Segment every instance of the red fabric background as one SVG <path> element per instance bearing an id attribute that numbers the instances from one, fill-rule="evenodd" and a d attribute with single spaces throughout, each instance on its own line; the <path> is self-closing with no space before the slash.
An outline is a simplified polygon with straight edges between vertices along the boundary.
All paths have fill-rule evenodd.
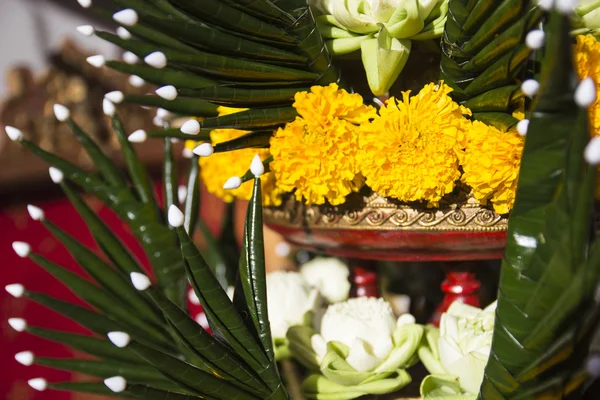
<path id="1" fill-rule="evenodd" d="M 42 377 L 51 382 L 67 381 L 73 378 L 86 380 L 86 377 L 72 377 L 69 373 L 36 366 L 22 366 L 14 360 L 14 355 L 19 352 L 28 350 L 39 356 L 60 357 L 72 356 L 73 352 L 68 348 L 36 337 L 27 333 L 18 333 L 8 325 L 7 320 L 13 317 L 24 318 L 30 325 L 53 329 L 61 329 L 81 333 L 86 331 L 67 319 L 43 307 L 25 299 L 16 299 L 6 293 L 4 287 L 9 284 L 21 282 L 30 291 L 41 291 L 64 300 L 83 304 L 59 282 L 28 259 L 20 259 L 12 250 L 12 241 L 24 241 L 29 243 L 34 251 L 61 265 L 79 273 L 81 269 L 72 259 L 66 250 L 54 239 L 48 233 L 41 223 L 31 220 L 26 210 L 26 204 L 30 202 L 42 208 L 46 212 L 46 217 L 87 245 L 95 247 L 92 238 L 83 222 L 68 201 L 62 197 L 43 192 L 39 192 L 32 196 L 22 196 L 17 199 L 1 195 L 0 200 L 3 205 L 0 209 L 0 314 L 0 362 L 2 366 L 2 378 L 0 378 L 0 398 L 7 400 L 83 400 L 100 399 L 100 397 L 86 394 L 72 394 L 54 391 L 36 392 L 27 385 L 27 379 Z M 131 235 L 127 233 L 127 227 L 97 200 L 89 200 L 92 206 L 117 235 L 121 237 L 138 257 L 143 257 L 141 250 Z M 212 228 L 217 228 L 223 203 L 203 192 L 203 215 Z M 191 311 L 195 317 L 199 309 L 195 307 Z"/>

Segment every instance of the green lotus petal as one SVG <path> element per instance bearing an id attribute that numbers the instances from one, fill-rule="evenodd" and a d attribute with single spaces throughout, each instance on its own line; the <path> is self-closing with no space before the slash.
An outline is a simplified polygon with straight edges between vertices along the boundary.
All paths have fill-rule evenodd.
<path id="1" fill-rule="evenodd" d="M 337 24 L 333 24 L 329 22 L 327 18 L 324 19 L 320 16 L 317 20 L 317 25 L 319 32 L 323 38 L 328 39 L 334 39 L 351 38 L 363 36 L 365 35 L 362 35 L 350 32 L 345 29 Z"/>
<path id="2" fill-rule="evenodd" d="M 386 28 L 392 37 L 400 39 L 408 38 L 419 33 L 423 30 L 425 23 L 424 24 L 425 19 L 431 10 L 420 10 L 420 8 L 418 0 L 409 0 L 404 2 L 403 7 L 398 9 L 386 24 Z"/>
<path id="3" fill-rule="evenodd" d="M 411 40 L 397 39 L 392 37 L 382 24 L 381 29 L 377 38 L 361 41 L 362 60 L 366 73 L 370 88 L 374 95 L 378 96 L 386 93 L 397 78 L 407 62 L 411 47 Z"/>
<path id="4" fill-rule="evenodd" d="M 390 376 L 384 379 L 376 380 L 361 384 L 349 386 L 341 385 L 332 381 L 321 375 L 311 375 L 302 383 L 302 389 L 306 397 L 311 399 L 328 400 L 348 400 L 370 394 L 376 395 L 390 393 L 399 390 L 411 382 L 411 377 L 406 371 L 402 370 L 392 371 Z"/>
<path id="5" fill-rule="evenodd" d="M 394 370 L 400 368 L 406 368 L 417 350 L 421 341 L 425 330 L 423 326 L 416 324 L 409 324 L 398 327 L 393 334 L 393 338 L 394 348 L 389 355 L 386 360 L 375 369 L 374 372 L 381 372 Z"/>
<path id="6" fill-rule="evenodd" d="M 293 326 L 288 329 L 287 334 L 288 345 L 291 355 L 295 359 L 312 372 L 319 372 L 319 363 L 316 354 L 312 348 L 311 339 L 315 332 L 310 326 Z"/>
<path id="7" fill-rule="evenodd" d="M 430 375 L 424 378 L 422 382 L 421 381 L 420 392 L 424 400 L 475 400 L 478 396 L 475 394 L 463 394 L 459 386 L 458 378 L 451 375 L 446 375 L 440 374 L 438 375 Z"/>
<path id="8" fill-rule="evenodd" d="M 372 35 L 363 35 L 354 37 L 329 40 L 326 43 L 331 52 L 335 55 L 341 55 L 350 53 L 361 49 L 361 45 L 364 41 L 369 40 L 375 40 Z"/>

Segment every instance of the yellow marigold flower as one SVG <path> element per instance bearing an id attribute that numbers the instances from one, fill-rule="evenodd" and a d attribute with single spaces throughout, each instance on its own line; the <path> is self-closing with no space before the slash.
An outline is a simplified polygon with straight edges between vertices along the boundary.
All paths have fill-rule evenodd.
<path id="1" fill-rule="evenodd" d="M 595 83 L 598 96 L 595 102 L 589 107 L 590 121 L 590 128 L 592 136 L 600 135 L 600 46 L 600 42 L 597 41 L 594 36 L 588 35 L 577 35 L 577 43 L 575 47 L 575 63 L 577 72 L 580 80 L 591 76 Z M 596 186 L 596 198 L 600 199 L 600 179 Z"/>
<path id="2" fill-rule="evenodd" d="M 358 159 L 362 173 L 366 180 L 366 184 L 381 195 L 395 198 L 404 201 L 426 201 L 429 206 L 437 206 L 440 199 L 454 189 L 455 183 L 460 177 L 459 163 L 465 143 L 466 134 L 470 123 L 463 115 L 470 115 L 470 111 L 454 102 L 447 94 L 453 89 L 443 83 L 440 87 L 430 82 L 417 95 L 410 97 L 410 91 L 402 93 L 402 101 L 390 97 L 386 105 L 380 109 L 380 116 L 370 123 L 363 126 L 359 141 L 360 149 Z"/>
<path id="3" fill-rule="evenodd" d="M 575 57 L 576 69 L 580 79 L 588 77 L 592 77 L 596 85 L 597 90 L 600 95 L 600 43 L 592 35 L 578 35 L 575 51 Z M 593 135 L 600 135 L 600 99 L 597 97 L 596 101 L 590 107 L 590 122 Z"/>
<path id="4" fill-rule="evenodd" d="M 462 165 L 464 173 L 460 179 L 471 187 L 474 196 L 481 204 L 486 204 L 491 201 L 495 211 L 501 214 L 509 213 L 514 203 L 523 148 L 524 138 L 515 131 L 502 132 L 479 121 L 474 121 L 468 133 L 468 140 Z"/>
<path id="5" fill-rule="evenodd" d="M 223 186 L 227 179 L 233 176 L 241 176 L 246 173 L 254 156 L 258 154 L 262 160 L 270 156 L 268 149 L 243 149 L 221 153 L 215 153 L 208 157 L 200 157 L 200 176 L 208 191 L 227 202 L 231 202 L 236 198 L 248 200 L 252 197 L 253 185 L 251 181 L 243 183 L 239 188 L 231 190 L 224 190 Z M 261 176 L 263 204 L 270 206 L 276 206 L 281 204 L 281 190 L 277 189 L 274 176 L 271 172 Z M 211 143 L 214 145 L 240 137 L 249 132 L 235 129 L 217 129 L 210 132 Z M 225 115 L 246 110 L 226 107 L 218 107 L 219 115 Z M 196 147 L 197 143 L 190 141 L 185 144 L 190 148 Z"/>
<path id="6" fill-rule="evenodd" d="M 358 146 L 358 129 L 357 125 L 375 117 L 376 112 L 373 107 L 364 105 L 361 95 L 351 94 L 334 84 L 324 87 L 316 86 L 311 88 L 311 92 L 300 92 L 296 94 L 294 106 L 300 115 L 296 120 L 279 129 L 271 140 L 270 151 L 274 158 L 270 166 L 275 175 L 277 187 L 286 192 L 294 192 L 297 199 L 304 200 L 309 204 L 324 204 L 326 200 L 333 205 L 342 204 L 349 193 L 360 189 L 362 182 L 356 162 Z"/>

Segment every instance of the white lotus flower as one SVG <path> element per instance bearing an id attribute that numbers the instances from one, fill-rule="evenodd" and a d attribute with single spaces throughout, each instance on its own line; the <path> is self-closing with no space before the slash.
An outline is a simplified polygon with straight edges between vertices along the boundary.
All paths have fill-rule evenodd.
<path id="1" fill-rule="evenodd" d="M 574 22 L 576 27 L 579 25 L 583 25 L 583 28 L 594 31 L 591 33 L 597 34 L 600 29 L 600 0 L 580 0 L 575 8 L 575 14 L 582 19 L 578 21 L 577 18 Z"/>
<path id="2" fill-rule="evenodd" d="M 411 48 L 411 40 L 426 40 L 439 37 L 443 31 L 448 9 L 448 0 L 313 0 L 310 5 L 314 10 L 323 14 L 316 18 L 319 31 L 325 39 L 330 50 L 336 55 L 349 53 L 360 50 L 371 91 L 377 96 L 386 93 L 397 78 L 407 61 Z"/>
<path id="3" fill-rule="evenodd" d="M 347 300 L 348 298 L 351 286 L 349 279 L 350 272 L 347 265 L 337 258 L 329 257 L 317 257 L 312 260 L 302 265 L 300 271 L 303 278 L 309 285 L 317 289 L 324 298 L 330 303 L 335 303 Z"/>
<path id="4" fill-rule="evenodd" d="M 267 304 L 272 336 L 274 340 L 286 337 L 287 330 L 292 326 L 305 324 L 307 318 L 307 314 L 315 309 L 318 305 L 320 300 L 318 291 L 307 284 L 299 273 L 293 272 L 276 271 L 268 274 L 266 278 L 267 290 Z"/>
<path id="5" fill-rule="evenodd" d="M 310 340 L 319 362 L 322 361 L 327 351 L 327 342 L 338 341 L 349 347 L 349 354 L 344 360 L 357 371 L 361 372 L 372 371 L 382 364 L 389 356 L 394 348 L 393 337 L 394 332 L 399 324 L 414 323 L 414 317 L 409 315 L 400 317 L 397 322 L 390 304 L 381 298 L 374 298 L 360 297 L 329 306 L 322 319 L 320 333 L 314 334 Z"/>
<path id="6" fill-rule="evenodd" d="M 419 349 L 419 356 L 429 371 L 435 375 L 429 376 L 433 379 L 440 376 L 434 374 L 448 374 L 457 377 L 462 392 L 468 394 L 478 394 L 483 378 L 484 370 L 490 355 L 495 316 L 496 302 L 482 310 L 478 308 L 455 301 L 441 318 L 439 333 L 434 331 L 427 335 L 430 348 Z M 437 342 L 437 349 L 433 348 Z"/>

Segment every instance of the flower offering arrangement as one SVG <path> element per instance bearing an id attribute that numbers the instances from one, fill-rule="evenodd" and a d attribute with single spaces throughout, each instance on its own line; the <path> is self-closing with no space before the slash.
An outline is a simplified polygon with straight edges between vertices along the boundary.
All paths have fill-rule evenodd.
<path id="1" fill-rule="evenodd" d="M 86 381 L 49 382 L 41 376 L 28 381 L 33 390 L 63 390 L 145 400 L 268 400 L 303 399 L 341 400 L 407 397 L 411 381 L 425 400 L 583 399 L 589 385 L 600 373 L 589 347 L 599 326 L 600 241 L 595 240 L 596 173 L 600 158 L 599 118 L 600 46 L 597 40 L 600 0 L 201 0 L 114 0 L 111 7 L 80 0 L 80 4 L 119 24 L 116 35 L 83 25 L 77 31 L 106 40 L 126 50 L 123 62 L 90 56 L 91 65 L 111 68 L 157 86 L 155 94 L 106 93 L 102 107 L 121 146 L 126 172 L 118 168 L 71 116 L 67 103 L 54 105 L 56 120 L 69 126 L 97 168 L 86 171 L 37 146 L 18 127 L 6 127 L 7 136 L 50 164 L 50 179 L 61 188 L 98 243 L 98 252 L 85 246 L 47 218 L 40 207 L 28 205 L 29 216 L 45 226 L 80 265 L 85 275 L 73 273 L 43 257 L 24 241 L 13 242 L 15 253 L 45 269 L 90 307 L 72 304 L 14 283 L 5 288 L 12 295 L 34 301 L 88 329 L 90 336 L 50 330 L 16 316 L 8 321 L 13 329 L 65 344 L 91 357 L 54 359 L 24 351 L 14 357 L 22 365 L 42 365 L 89 375 Z M 369 242 L 346 229 L 327 237 L 312 236 L 308 209 L 328 208 L 321 218 L 353 222 L 348 213 L 363 215 L 353 202 L 356 197 L 376 198 L 397 209 L 416 211 L 421 225 L 431 223 L 429 217 L 457 215 L 446 228 L 450 235 L 472 234 L 470 226 L 457 227 L 469 206 L 490 217 L 489 235 L 470 243 L 473 260 L 504 249 L 497 300 L 483 309 L 456 301 L 442 313 L 439 327 L 421 324 L 410 314 L 395 315 L 391 303 L 381 297 L 353 297 L 349 279 L 355 272 L 339 259 L 318 257 L 300 266 L 299 272 L 266 272 L 262 222 L 292 201 L 301 217 L 287 221 L 310 236 L 306 248 L 339 248 L 340 240 L 353 239 L 354 255 L 379 249 L 378 258 L 400 259 L 385 246 L 395 241 L 404 219 Z M 199 183 L 225 201 L 248 200 L 242 246 L 223 247 L 224 236 L 215 237 L 199 217 Z M 147 255 L 152 272 L 143 267 L 83 199 L 83 193 L 97 197 L 127 225 Z M 164 147 L 163 200 L 158 202 L 146 170 L 136 154 L 134 144 L 152 139 Z M 154 131 L 127 132 L 117 112 L 121 102 L 157 108 Z M 205 313 L 209 328 L 201 327 L 186 311 L 188 283 Z M 402 252 L 418 246 L 434 259 L 441 236 L 429 232 L 420 243 L 406 239 Z M 179 173 L 172 142 L 185 139 L 186 172 Z M 176 189 L 183 179 L 188 195 L 180 200 Z M 234 270 L 235 282 L 228 282 L 222 269 Z M 202 237 L 202 247 L 193 240 L 196 233 Z"/>

